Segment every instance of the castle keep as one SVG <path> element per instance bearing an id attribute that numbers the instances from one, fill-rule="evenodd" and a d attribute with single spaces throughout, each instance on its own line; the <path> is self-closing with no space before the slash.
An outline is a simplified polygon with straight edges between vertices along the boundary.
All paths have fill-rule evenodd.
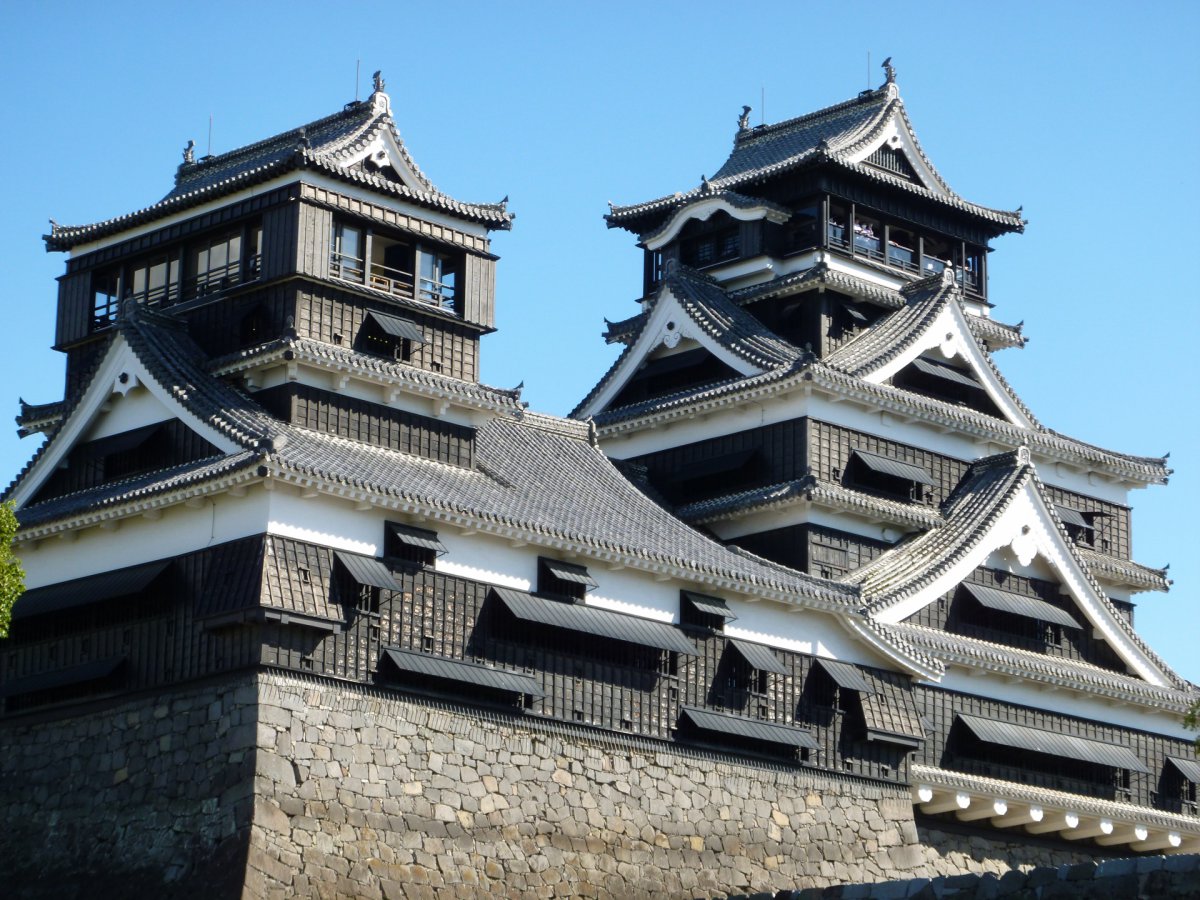
<path id="1" fill-rule="evenodd" d="M 567 419 L 530 411 L 516 392 L 479 383 L 481 341 L 494 327 L 496 262 L 488 236 L 513 224 L 506 204 L 465 203 L 439 192 L 408 153 L 380 77 L 370 98 L 284 134 L 211 158 L 186 150 L 173 187 L 159 203 L 94 225 L 53 227 L 46 248 L 69 254 L 59 285 L 56 346 L 67 358 L 63 400 L 20 409 L 19 427 L 48 438 L 10 487 L 29 586 L 0 651 L 0 775 L 7 816 L 0 843 L 22 890 L 215 896 L 717 895 L 1200 850 L 1199 767 L 1179 720 L 1197 694 L 1134 631 L 1135 594 L 1167 589 L 1166 573 L 1132 560 L 1129 491 L 1167 482 L 1167 461 L 1103 449 L 1052 431 L 1013 393 L 994 356 L 1024 344 L 1022 329 L 994 317 L 987 276 L 991 240 L 1025 228 L 1020 214 L 970 203 L 947 186 L 918 142 L 890 66 L 883 86 L 800 118 L 753 128 L 743 114 L 728 159 L 696 188 L 609 210 L 608 225 L 630 231 L 646 261 L 637 315 L 607 325 L 622 353 Z"/>

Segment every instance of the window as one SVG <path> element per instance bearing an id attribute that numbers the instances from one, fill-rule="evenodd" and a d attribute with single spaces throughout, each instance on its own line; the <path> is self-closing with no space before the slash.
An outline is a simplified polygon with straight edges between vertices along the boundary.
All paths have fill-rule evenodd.
<path id="1" fill-rule="evenodd" d="M 191 243 L 189 247 L 187 272 L 188 278 L 185 290 L 186 297 L 200 297 L 215 293 L 258 278 L 260 271 L 261 224 L 255 223 L 248 226 L 231 229 Z"/>
<path id="2" fill-rule="evenodd" d="M 92 329 L 97 330 L 107 326 L 116 320 L 119 306 L 120 268 L 94 272 L 92 277 L 93 295 L 93 308 Z"/>
<path id="3" fill-rule="evenodd" d="M 587 591 L 596 587 L 596 583 L 590 576 L 584 566 L 546 558 L 538 558 L 538 594 L 580 602 L 584 600 Z"/>
<path id="4" fill-rule="evenodd" d="M 681 244 L 680 257 L 683 264 L 699 269 L 737 258 L 740 252 L 740 240 L 739 229 L 735 226 L 715 232 L 687 239 Z"/>
<path id="5" fill-rule="evenodd" d="M 712 632 L 724 632 L 725 622 L 737 619 L 722 599 L 685 590 L 680 592 L 680 623 L 684 626 Z"/>
<path id="6" fill-rule="evenodd" d="M 458 261 L 451 256 L 421 247 L 419 252 L 420 262 L 420 287 L 418 299 L 445 309 L 454 310 L 457 293 Z"/>
<path id="7" fill-rule="evenodd" d="M 908 501 L 922 501 L 926 499 L 926 489 L 933 487 L 933 482 L 923 467 L 859 449 L 854 449 L 842 480 L 849 486 L 881 494 L 893 499 Z"/>
<path id="8" fill-rule="evenodd" d="M 400 361 L 407 361 L 411 359 L 414 347 L 424 343 L 424 335 L 420 328 L 412 320 L 368 309 L 357 339 L 358 349 L 366 353 Z"/>
<path id="9" fill-rule="evenodd" d="M 435 531 L 420 528 L 399 523 L 387 522 L 385 528 L 384 556 L 389 559 L 424 567 L 433 565 L 436 557 L 446 552 Z"/>
<path id="10" fill-rule="evenodd" d="M 342 223 L 334 223 L 331 248 L 330 273 L 333 277 L 359 283 L 363 283 L 365 272 L 364 247 L 364 234 L 363 229 Z"/>

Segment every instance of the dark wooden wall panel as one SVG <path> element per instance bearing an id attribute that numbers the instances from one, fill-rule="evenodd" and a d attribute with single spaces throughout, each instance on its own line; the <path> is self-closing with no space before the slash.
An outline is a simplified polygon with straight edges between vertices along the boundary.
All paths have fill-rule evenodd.
<path id="1" fill-rule="evenodd" d="M 91 271 L 84 271 L 63 276 L 59 279 L 58 300 L 55 342 L 56 346 L 63 347 L 90 335 L 93 309 L 91 286 Z"/>
<path id="2" fill-rule="evenodd" d="M 261 263 L 262 280 L 268 281 L 297 272 L 301 205 L 295 201 L 282 205 L 276 206 L 266 211 L 263 216 Z"/>
<path id="3" fill-rule="evenodd" d="M 495 327 L 495 259 L 467 253 L 464 260 L 464 274 L 463 317 L 466 321 L 472 322 L 490 329 Z"/>
<path id="4" fill-rule="evenodd" d="M 320 279 L 328 278 L 333 214 L 328 208 L 305 203 L 300 205 L 299 212 L 296 271 Z"/>

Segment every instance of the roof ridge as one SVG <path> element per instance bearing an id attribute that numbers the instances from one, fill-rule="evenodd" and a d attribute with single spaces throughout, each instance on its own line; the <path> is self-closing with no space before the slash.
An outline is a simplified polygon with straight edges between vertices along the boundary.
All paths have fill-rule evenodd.
<path id="1" fill-rule="evenodd" d="M 868 89 L 851 98 L 800 116 L 767 125 L 766 124 L 740 131 L 735 136 L 735 144 L 749 144 L 760 138 L 770 136 L 802 124 L 806 124 L 835 112 L 839 112 L 857 106 L 875 102 L 888 96 L 887 84 L 876 89 Z"/>

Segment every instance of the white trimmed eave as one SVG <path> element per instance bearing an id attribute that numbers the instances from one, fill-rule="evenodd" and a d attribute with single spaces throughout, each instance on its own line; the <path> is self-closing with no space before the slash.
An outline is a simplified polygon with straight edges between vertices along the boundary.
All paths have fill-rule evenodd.
<path id="1" fill-rule="evenodd" d="M 1121 802 L 1088 797 L 917 764 L 910 767 L 911 790 L 914 806 L 927 814 L 954 813 L 959 820 L 1004 831 L 1010 829 L 1068 840 L 1091 839 L 1119 854 L 1128 852 L 1193 853 L 1200 851 L 1200 819 Z"/>
<path id="2" fill-rule="evenodd" d="M 508 522 L 416 497 L 408 497 L 376 490 L 367 485 L 350 485 L 291 468 L 272 458 L 267 464 L 269 469 L 268 486 L 288 485 L 299 490 L 302 496 L 313 498 L 322 495 L 341 499 L 364 509 L 377 508 L 446 524 L 468 534 L 487 534 L 518 544 L 545 548 L 594 560 L 614 568 L 627 568 L 651 574 L 658 580 L 674 579 L 684 583 L 697 585 L 714 592 L 728 592 L 747 602 L 772 601 L 797 610 L 813 610 L 830 613 L 839 617 L 849 614 L 848 606 L 853 600 L 826 599 L 816 595 L 759 584 L 668 561 L 653 559 L 557 534 L 529 523 Z"/>
<path id="3" fill-rule="evenodd" d="M 941 311 L 918 338 L 901 353 L 877 369 L 863 376 L 864 381 L 874 384 L 883 384 L 925 352 L 933 350 L 943 359 L 948 361 L 958 357 L 964 360 L 991 400 L 1010 423 L 1017 427 L 1032 429 L 1037 425 L 1018 406 L 999 380 L 984 356 L 977 339 L 958 303 L 952 299 L 944 305 Z"/>
<path id="4" fill-rule="evenodd" d="M 264 481 L 264 476 L 258 473 L 258 466 L 246 466 L 232 472 L 169 491 L 135 498 L 123 503 L 106 506 L 19 530 L 14 540 L 17 545 L 37 542 L 54 537 L 69 539 L 80 530 L 93 527 L 111 527 L 119 525 L 120 520 L 138 516 L 156 518 L 168 508 L 230 492 L 242 493 L 252 486 Z"/>
<path id="5" fill-rule="evenodd" d="M 890 641 L 869 626 L 866 620 L 856 615 L 839 615 L 839 621 L 850 634 L 872 648 L 886 659 L 894 663 L 904 671 L 916 678 L 935 683 L 941 682 L 945 669 L 938 660 L 908 652 L 896 642 Z"/>
<path id="6" fill-rule="evenodd" d="M 656 410 L 597 426 L 598 434 L 602 440 L 648 429 L 667 427 L 672 423 L 713 414 L 720 410 L 767 398 L 783 398 L 798 391 L 819 393 L 835 402 L 854 402 L 870 412 L 893 412 L 901 421 L 922 423 L 940 430 L 953 431 L 987 440 L 1005 451 L 1027 444 L 1041 462 L 1054 462 L 1105 475 L 1130 487 L 1142 487 L 1165 482 L 1165 471 L 1161 479 L 1133 469 L 1134 463 L 1126 463 L 1113 454 L 1080 444 L 1069 438 L 1033 430 L 1024 430 L 990 416 L 886 385 L 876 385 L 816 364 L 788 376 L 713 395 L 666 409 Z"/>
<path id="7" fill-rule="evenodd" d="M 748 377 L 766 372 L 727 350 L 696 324 L 691 316 L 681 305 L 668 284 L 663 288 L 636 340 L 616 371 L 612 372 L 604 386 L 586 406 L 576 412 L 575 418 L 585 419 L 602 412 L 626 385 L 646 358 L 660 345 L 675 349 L 683 339 L 695 341 L 714 356 L 742 375 Z"/>
<path id="8" fill-rule="evenodd" d="M 9 498 L 19 510 L 31 499 L 64 460 L 74 446 L 81 441 L 98 418 L 104 414 L 104 408 L 114 394 L 124 395 L 138 387 L 146 389 L 177 418 L 226 455 L 244 449 L 227 436 L 192 414 L 175 399 L 170 390 L 155 380 L 147 368 L 138 358 L 122 335 L 117 333 L 81 398 L 38 459 L 13 490 Z"/>
<path id="9" fill-rule="evenodd" d="M 899 107 L 894 107 L 884 126 L 873 139 L 842 155 L 843 161 L 853 164 L 865 164 L 868 157 L 877 150 L 885 145 L 903 155 L 917 174 L 921 186 L 932 193 L 947 199 L 954 199 L 954 195 L 946 189 L 944 182 L 928 162 L 906 120 L 901 114 Z"/>
<path id="10" fill-rule="evenodd" d="M 676 238 L 683 227 L 690 221 L 705 221 L 718 212 L 725 212 L 732 218 L 742 221 L 766 220 L 780 225 L 790 218 L 789 214 L 766 204 L 743 207 L 733 204 L 723 192 L 701 197 L 687 204 L 676 211 L 668 222 L 653 236 L 643 241 L 643 246 L 649 250 L 657 250 Z"/>
<path id="11" fill-rule="evenodd" d="M 398 376 L 377 370 L 368 365 L 330 358 L 297 343 L 283 345 L 263 353 L 228 362 L 212 370 L 213 376 L 244 375 L 249 389 L 253 390 L 264 382 L 266 374 L 282 367 L 285 380 L 298 382 L 302 370 L 322 373 L 327 381 L 331 380 L 336 391 L 344 388 L 343 380 L 353 380 L 378 389 L 384 404 L 394 404 L 401 395 L 414 395 L 429 400 L 437 410 L 452 407 L 515 416 L 519 412 L 508 403 L 454 390 L 452 386 L 438 383 L 435 379 L 426 380 L 420 377 L 421 370 L 414 369 L 411 377 Z M 344 350 L 329 344 L 331 349 Z"/>
<path id="12" fill-rule="evenodd" d="M 1044 559 L 1059 578 L 1063 589 L 1069 594 L 1101 639 L 1139 676 L 1154 686 L 1167 687 L 1173 680 L 1127 634 L 1107 600 L 1097 593 L 1096 586 L 1070 548 L 1062 529 L 1040 495 L 1033 478 L 1028 478 L 984 535 L 954 564 L 918 591 L 879 610 L 874 617 L 884 624 L 898 624 L 961 584 L 995 552 L 1002 549 L 1012 553 L 1022 566 L 1027 566 L 1037 557 Z"/>

